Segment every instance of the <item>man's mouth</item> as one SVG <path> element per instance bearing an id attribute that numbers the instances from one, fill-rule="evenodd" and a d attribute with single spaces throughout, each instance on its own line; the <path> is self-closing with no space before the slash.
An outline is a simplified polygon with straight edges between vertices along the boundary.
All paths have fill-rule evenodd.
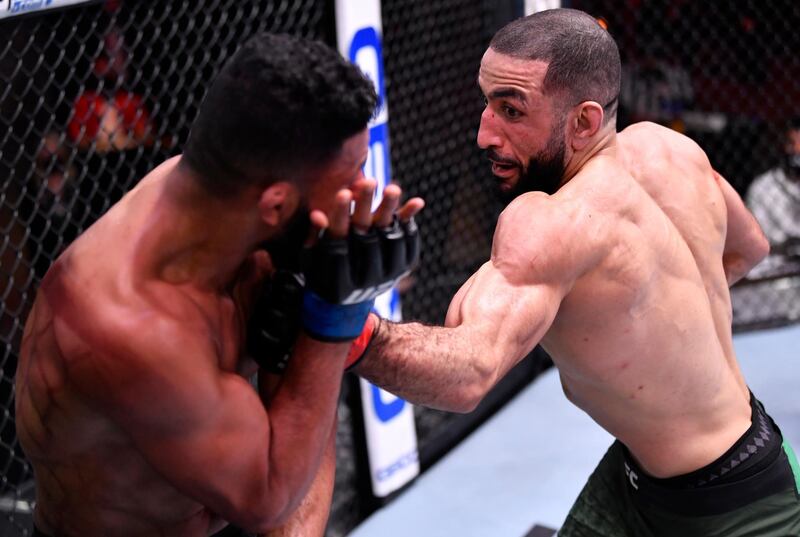
<path id="1" fill-rule="evenodd" d="M 519 173 L 520 167 L 519 163 L 513 159 L 505 158 L 491 148 L 486 151 L 485 157 L 492 163 L 492 173 L 499 178 L 509 178 L 514 176 Z"/>
<path id="2" fill-rule="evenodd" d="M 500 178 L 510 178 L 515 176 L 518 172 L 518 166 L 514 164 L 505 163 L 492 160 L 492 174 Z"/>

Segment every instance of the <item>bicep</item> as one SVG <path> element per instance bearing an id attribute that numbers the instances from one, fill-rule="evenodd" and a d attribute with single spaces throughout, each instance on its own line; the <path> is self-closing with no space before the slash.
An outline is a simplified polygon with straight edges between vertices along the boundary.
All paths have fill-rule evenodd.
<path id="1" fill-rule="evenodd" d="M 500 377 L 534 348 L 549 329 L 557 313 L 563 294 L 559 285 L 543 282 L 512 283 L 502 271 L 489 262 L 476 273 L 471 286 L 465 293 L 459 309 L 462 325 L 468 333 L 473 333 L 484 339 L 490 352 L 496 356 L 495 360 L 500 364 Z"/>
<path id="2" fill-rule="evenodd" d="M 446 315 L 445 322 L 445 327 L 457 327 L 461 322 L 461 305 L 464 299 L 464 297 L 469 291 L 478 273 L 475 273 L 461 286 L 451 301 Z"/>
<path id="3" fill-rule="evenodd" d="M 551 327 L 563 299 L 578 279 L 599 261 L 597 242 L 599 224 L 584 217 L 585 212 L 555 202 L 550 197 L 537 193 L 529 193 L 517 198 L 500 216 L 493 241 L 491 260 L 482 266 L 464 296 L 460 309 L 462 324 L 479 332 L 491 344 L 489 351 L 501 366 L 499 373 L 503 374 L 531 351 Z"/>

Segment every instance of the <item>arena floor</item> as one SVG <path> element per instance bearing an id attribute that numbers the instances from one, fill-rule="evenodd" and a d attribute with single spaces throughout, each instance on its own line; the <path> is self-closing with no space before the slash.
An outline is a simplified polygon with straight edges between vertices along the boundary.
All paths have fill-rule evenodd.
<path id="1" fill-rule="evenodd" d="M 542 537 L 552 534 L 545 528 L 557 528 L 591 472 L 611 442 L 611 437 L 582 412 L 565 400 L 555 369 L 543 375 L 394 501 L 350 533 L 350 537 L 405 537 L 410 534 L 425 537 Z M 796 449 L 800 446 L 800 340 L 800 326 L 737 335 L 733 340 L 748 384 L 781 428 L 785 436 Z"/>

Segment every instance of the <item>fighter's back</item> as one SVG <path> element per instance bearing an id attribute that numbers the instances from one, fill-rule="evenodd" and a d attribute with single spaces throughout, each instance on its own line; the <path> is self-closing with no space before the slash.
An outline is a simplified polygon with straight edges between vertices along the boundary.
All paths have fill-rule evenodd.
<path id="1" fill-rule="evenodd" d="M 17 378 L 17 423 L 20 440 L 34 468 L 37 481 L 37 526 L 51 533 L 74 535 L 147 535 L 163 531 L 175 536 L 203 535 L 218 522 L 200 503 L 174 488 L 142 455 L 128 433 L 97 403 L 103 390 L 117 390 L 120 380 L 114 366 L 128 359 L 127 353 L 145 352 L 159 322 L 162 333 L 170 319 L 161 303 L 168 303 L 174 309 L 189 301 L 162 284 L 156 293 L 143 294 L 130 285 L 131 271 L 126 261 L 132 254 L 136 240 L 122 226 L 133 220 L 132 229 L 143 229 L 151 212 L 142 210 L 143 204 L 151 205 L 148 179 L 114 207 L 64 253 L 45 276 L 26 326 Z M 183 307 L 184 324 L 191 325 L 190 320 L 200 316 L 189 307 Z M 146 406 L 153 399 L 143 392 L 138 404 Z M 199 361 L 198 356 L 187 356 L 187 360 Z M 108 375 L 108 383 L 97 380 Z M 137 204 L 135 215 L 130 204 Z"/>
<path id="2" fill-rule="evenodd" d="M 555 359 L 568 397 L 630 448 L 646 470 L 659 477 L 689 472 L 714 460 L 744 432 L 749 424 L 749 408 L 746 391 L 730 345 L 730 302 L 722 261 L 726 224 L 725 203 L 705 154 L 688 139 L 649 124 L 632 127 L 619 135 L 616 158 L 603 155 L 591 162 L 552 198 L 567 217 L 560 222 L 573 230 L 564 242 L 585 244 L 584 251 L 602 252 L 593 267 L 578 277 L 562 301 L 556 317 L 542 344 Z"/>
<path id="3" fill-rule="evenodd" d="M 34 469 L 37 483 L 37 526 L 46 531 L 61 534 L 99 535 L 112 530 L 118 535 L 144 535 L 158 528 L 171 527 L 176 535 L 205 534 L 211 518 L 198 503 L 181 494 L 154 471 L 132 444 L 131 439 L 103 413 L 93 407 L 82 392 L 76 389 L 66 367 L 68 362 L 94 359 L 88 349 L 82 357 L 73 355 L 73 349 L 63 350 L 60 342 L 69 334 L 61 312 L 54 311 L 49 298 L 42 294 L 37 301 L 26 331 L 26 339 L 32 342 L 23 347 L 17 383 L 17 427 L 20 440 Z"/>
<path id="4" fill-rule="evenodd" d="M 726 204 L 708 157 L 694 141 L 672 130 L 653 123 L 637 123 L 624 130 L 618 137 L 621 159 L 627 170 L 657 204 L 675 226 L 691 251 L 701 275 L 710 302 L 719 340 L 732 368 L 738 369 L 731 342 L 731 322 L 732 318 L 730 294 L 722 262 L 727 230 Z"/>

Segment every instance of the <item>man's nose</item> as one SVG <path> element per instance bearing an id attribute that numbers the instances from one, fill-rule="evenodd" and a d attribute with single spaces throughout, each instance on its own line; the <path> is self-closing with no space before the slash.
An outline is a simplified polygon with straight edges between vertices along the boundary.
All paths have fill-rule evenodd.
<path id="1" fill-rule="evenodd" d="M 494 123 L 496 119 L 493 111 L 487 106 L 482 113 L 477 138 L 477 144 L 482 149 L 487 149 L 491 147 L 500 147 L 502 141 L 495 127 Z"/>

